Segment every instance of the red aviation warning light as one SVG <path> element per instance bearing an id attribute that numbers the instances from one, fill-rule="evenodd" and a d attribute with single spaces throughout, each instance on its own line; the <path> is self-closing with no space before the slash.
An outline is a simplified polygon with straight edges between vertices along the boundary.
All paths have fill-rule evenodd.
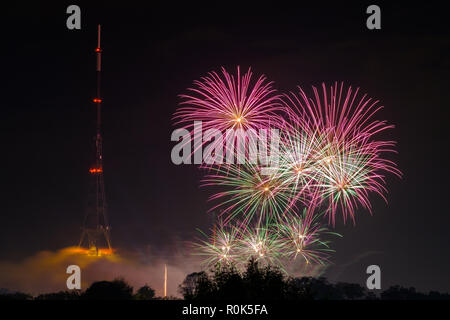
<path id="1" fill-rule="evenodd" d="M 91 173 L 101 173 L 103 172 L 102 168 L 90 168 L 89 171 Z"/>
<path id="2" fill-rule="evenodd" d="M 94 98 L 93 101 L 95 103 L 101 103 L 102 101 L 102 99 L 100 98 Z"/>

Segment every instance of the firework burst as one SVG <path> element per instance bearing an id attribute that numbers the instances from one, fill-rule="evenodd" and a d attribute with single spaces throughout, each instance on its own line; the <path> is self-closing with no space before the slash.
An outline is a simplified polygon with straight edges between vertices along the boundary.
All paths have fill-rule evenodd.
<path id="1" fill-rule="evenodd" d="M 298 125 L 298 123 L 294 123 L 285 126 L 280 146 L 279 159 L 279 164 L 276 171 L 276 175 L 282 182 L 283 187 L 290 190 L 290 202 L 289 209 L 299 201 L 304 205 L 308 206 L 312 196 L 315 194 L 316 183 L 320 178 L 320 171 L 318 167 L 325 156 L 326 152 L 326 143 L 324 143 L 324 137 L 316 131 L 310 131 L 305 128 Z"/>
<path id="2" fill-rule="evenodd" d="M 269 175 L 262 174 L 260 166 L 250 164 L 240 165 L 229 165 L 218 168 L 214 172 L 207 175 L 204 179 L 202 185 L 205 186 L 211 185 L 216 186 L 227 187 L 226 191 L 219 192 L 211 196 L 209 200 L 218 200 L 222 201 L 210 210 L 222 209 L 221 215 L 225 216 L 224 221 L 226 224 L 236 217 L 243 222 L 239 223 L 244 227 L 249 224 L 252 220 L 260 225 L 263 221 L 267 224 L 279 218 L 287 208 L 291 202 L 290 197 L 291 190 L 284 185 L 277 173 Z"/>
<path id="3" fill-rule="evenodd" d="M 195 254 L 203 257 L 204 264 L 209 267 L 219 267 L 227 265 L 235 264 L 238 260 L 240 258 L 238 245 L 239 245 L 237 234 L 238 235 L 237 229 L 231 226 L 226 227 L 220 222 L 211 230 L 211 235 L 208 235 L 200 230 L 198 230 L 202 236 L 197 242 L 192 243 Z"/>
<path id="4" fill-rule="evenodd" d="M 374 154 L 362 152 L 359 148 L 355 150 L 351 147 L 346 147 L 340 152 L 335 154 L 330 161 L 322 163 L 319 168 L 321 172 L 320 179 L 316 184 L 321 196 L 317 198 L 319 202 L 323 201 L 328 202 L 328 208 L 329 218 L 334 225 L 335 213 L 338 208 L 342 211 L 344 222 L 348 216 L 354 221 L 354 212 L 360 205 L 371 212 L 371 205 L 368 197 L 371 192 L 377 193 L 386 200 L 384 193 L 386 190 L 384 186 L 384 176 L 377 172 L 382 164 L 378 162 L 378 158 Z"/>
<path id="5" fill-rule="evenodd" d="M 322 240 L 322 236 L 329 234 L 340 236 L 338 233 L 331 232 L 320 224 L 321 215 L 317 214 L 313 214 L 312 210 L 304 209 L 303 213 L 299 216 L 291 213 L 284 215 L 283 220 L 276 226 L 279 240 L 281 244 L 283 255 L 289 259 L 296 260 L 300 257 L 308 264 L 312 263 L 324 265 L 328 262 L 329 254 L 335 251 L 329 248 L 329 241 Z"/>
<path id="6" fill-rule="evenodd" d="M 378 105 L 378 100 L 374 100 L 364 95 L 359 98 L 359 87 L 355 91 L 349 86 L 346 91 L 342 82 L 339 86 L 336 82 L 333 86 L 328 87 L 322 83 L 322 92 L 313 86 L 314 99 L 308 97 L 301 87 L 299 87 L 299 95 L 293 94 L 285 95 L 287 106 L 286 112 L 289 113 L 291 118 L 299 119 L 303 125 L 312 128 L 316 128 L 323 133 L 328 133 L 331 139 L 335 139 L 340 142 L 345 141 L 348 143 L 366 143 L 377 133 L 393 128 L 393 125 L 388 125 L 386 121 L 380 121 L 373 118 L 376 113 L 384 107 Z M 392 141 L 384 141 L 380 146 L 392 146 L 396 143 Z"/>
<path id="7" fill-rule="evenodd" d="M 294 127 L 300 127 L 303 132 L 313 132 L 312 136 L 306 139 L 304 145 L 313 146 L 308 152 L 297 151 L 302 157 L 310 155 L 313 175 L 309 174 L 309 192 L 313 195 L 311 203 L 318 204 L 328 203 L 329 220 L 334 224 L 336 213 L 339 208 L 342 213 L 344 221 L 349 217 L 355 222 L 355 210 L 360 206 L 370 211 L 371 207 L 369 199 L 369 193 L 376 193 L 386 200 L 385 173 L 391 173 L 402 176 L 394 163 L 384 158 L 385 153 L 394 152 L 393 148 L 395 142 L 375 139 L 375 134 L 394 128 L 385 121 L 374 120 L 373 116 L 383 107 L 377 105 L 379 101 L 374 101 L 365 95 L 358 100 L 358 89 L 354 90 L 350 87 L 345 91 L 342 83 L 339 87 L 336 83 L 328 89 L 323 83 L 321 95 L 317 88 L 313 87 L 314 99 L 308 97 L 303 90 L 299 87 L 300 94 L 285 95 L 286 112 L 290 121 L 294 123 Z M 288 146 L 292 145 L 288 137 Z"/>
<path id="8" fill-rule="evenodd" d="M 176 124 L 183 124 L 188 128 L 192 127 L 194 121 L 202 121 L 202 127 L 204 131 L 211 129 L 217 129 L 223 133 L 228 129 L 244 129 L 242 130 L 265 128 L 276 125 L 278 121 L 278 117 L 277 113 L 282 109 L 276 90 L 272 88 L 272 82 L 267 82 L 266 77 L 262 75 L 257 79 L 255 83 L 252 83 L 252 73 L 250 68 L 242 77 L 238 66 L 237 68 L 237 76 L 231 75 L 222 67 L 222 77 L 215 72 L 211 72 L 200 80 L 194 82 L 195 88 L 190 88 L 191 95 L 187 94 L 179 95 L 183 100 L 180 107 L 175 114 Z"/>
<path id="9" fill-rule="evenodd" d="M 377 100 L 359 94 L 359 90 L 336 83 L 328 88 L 324 83 L 320 88 L 312 87 L 313 94 L 309 97 L 301 87 L 298 92 L 279 96 L 263 75 L 253 83 L 250 68 L 242 77 L 238 66 L 236 75 L 231 75 L 222 67 L 222 74 L 211 72 L 199 81 L 194 82 L 195 87 L 190 89 L 190 94 L 181 95 L 182 102 L 174 117 L 178 123 L 194 133 L 194 148 L 202 148 L 214 135 L 214 142 L 206 146 L 205 155 L 223 155 L 223 141 L 227 141 L 225 148 L 227 164 L 206 161 L 201 167 L 209 169 L 201 185 L 220 189 L 209 198 L 217 203 L 210 210 L 220 210 L 221 222 L 214 227 L 211 237 L 202 232 L 203 238 L 195 244 L 197 254 L 204 256 L 206 265 L 211 266 L 235 264 L 242 267 L 251 259 L 285 269 L 286 264 L 303 267 L 302 263 L 324 266 L 329 262 L 328 258 L 333 251 L 323 236 L 330 235 L 341 236 L 330 231 L 319 223 L 323 216 L 328 216 L 328 223 L 334 226 L 337 214 L 341 213 L 345 224 L 347 218 L 355 222 L 355 213 L 359 207 L 371 211 L 370 194 L 377 194 L 385 200 L 387 192 L 385 178 L 387 174 L 402 175 L 394 163 L 384 156 L 395 151 L 395 141 L 377 139 L 378 135 L 394 127 L 374 118 L 381 108 Z M 244 150 L 242 163 L 234 164 L 234 146 L 250 144 L 251 136 L 274 128 L 282 131 L 280 135 L 271 132 L 271 137 L 280 137 L 278 150 L 269 156 L 277 158 L 277 162 L 268 166 L 253 159 L 267 159 L 267 141 L 263 139 L 264 150 L 260 150 L 260 144 L 248 150 Z M 194 122 L 201 122 L 201 144 L 196 146 L 195 138 L 196 128 Z M 306 208 L 299 214 L 299 207 Z M 217 140 L 217 131 L 222 135 Z"/>
<path id="10" fill-rule="evenodd" d="M 250 227 L 240 228 L 240 246 L 239 244 L 240 254 L 244 263 L 252 259 L 264 265 L 270 265 L 279 267 L 283 269 L 281 260 L 280 260 L 282 251 L 281 244 L 282 244 L 279 240 L 276 233 L 273 233 L 271 229 L 265 226 L 263 227 L 256 226 L 258 227 Z"/>

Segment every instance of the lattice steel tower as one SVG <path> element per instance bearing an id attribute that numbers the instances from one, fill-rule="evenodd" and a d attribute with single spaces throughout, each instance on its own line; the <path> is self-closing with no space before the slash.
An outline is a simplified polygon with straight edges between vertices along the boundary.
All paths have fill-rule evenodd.
<path id="1" fill-rule="evenodd" d="M 79 247 L 81 247 L 86 243 L 90 254 L 96 255 L 100 255 L 105 252 L 111 252 L 110 232 L 110 228 L 107 216 L 105 195 L 103 169 L 102 145 L 101 126 L 101 108 L 102 104 L 101 91 L 101 55 L 102 51 L 100 43 L 101 35 L 101 26 L 98 24 L 98 44 L 95 50 L 97 59 L 97 93 L 93 101 L 96 107 L 97 115 L 97 130 L 94 138 L 96 155 L 95 158 L 95 164 L 89 169 L 90 177 L 90 190 L 87 209 L 83 224 Z M 107 250 L 100 250 L 104 248 Z"/>

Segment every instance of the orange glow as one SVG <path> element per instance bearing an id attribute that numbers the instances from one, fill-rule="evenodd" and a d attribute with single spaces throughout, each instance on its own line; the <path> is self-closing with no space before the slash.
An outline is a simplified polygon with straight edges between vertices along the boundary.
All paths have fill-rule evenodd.
<path id="1" fill-rule="evenodd" d="M 95 103 L 101 103 L 102 101 L 102 99 L 98 98 L 94 98 L 93 101 Z"/>
<path id="2" fill-rule="evenodd" d="M 115 252 L 114 251 L 113 249 L 104 248 L 100 248 L 99 251 L 99 256 L 104 255 L 111 255 Z"/>
<path id="3" fill-rule="evenodd" d="M 89 251 L 87 249 L 79 247 L 72 247 L 67 250 L 71 253 L 88 254 Z"/>
<path id="4" fill-rule="evenodd" d="M 79 247 L 71 247 L 69 251 L 70 253 L 79 254 L 90 256 L 98 256 L 96 257 L 104 256 L 108 256 L 113 254 L 114 253 L 114 249 L 103 248 L 99 248 L 97 254 L 97 249 L 94 247 L 90 249 Z"/>
<path id="5" fill-rule="evenodd" d="M 100 52 L 102 50 L 100 48 L 96 48 L 95 50 L 96 52 Z"/>
<path id="6" fill-rule="evenodd" d="M 92 168 L 88 171 L 91 173 L 99 173 L 103 172 L 102 168 Z"/>

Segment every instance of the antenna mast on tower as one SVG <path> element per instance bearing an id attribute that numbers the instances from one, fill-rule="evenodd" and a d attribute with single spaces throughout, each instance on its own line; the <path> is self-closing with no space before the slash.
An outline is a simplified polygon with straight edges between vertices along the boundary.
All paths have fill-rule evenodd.
<path id="1" fill-rule="evenodd" d="M 97 70 L 97 90 L 96 97 L 92 100 L 96 106 L 97 119 L 96 123 L 95 148 L 96 152 L 95 159 L 95 164 L 89 170 L 91 177 L 91 186 L 94 192 L 91 191 L 88 201 L 88 206 L 83 225 L 81 238 L 79 244 L 80 248 L 87 240 L 87 246 L 91 254 L 99 256 L 103 252 L 111 252 L 110 232 L 110 228 L 107 217 L 103 170 L 102 144 L 101 127 L 101 108 L 102 104 L 101 89 L 101 26 L 98 24 L 98 37 L 97 46 L 95 50 L 97 59 L 96 72 Z M 102 246 L 108 250 L 101 250 Z"/>

